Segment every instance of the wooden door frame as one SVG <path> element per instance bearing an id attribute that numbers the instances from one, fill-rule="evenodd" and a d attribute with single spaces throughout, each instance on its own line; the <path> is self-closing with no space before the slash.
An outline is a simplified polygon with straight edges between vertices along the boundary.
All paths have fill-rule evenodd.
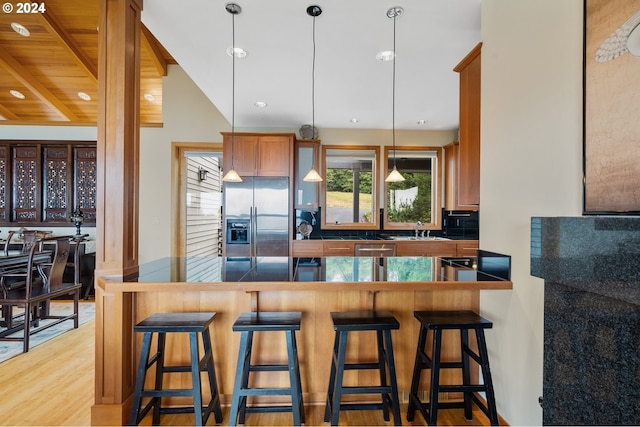
<path id="1" fill-rule="evenodd" d="M 172 142 L 171 183 L 171 222 L 172 226 L 171 241 L 171 257 L 184 257 L 186 250 L 184 243 L 186 239 L 186 166 L 186 158 L 184 154 L 191 151 L 206 153 L 223 152 L 223 146 L 222 142 Z"/>

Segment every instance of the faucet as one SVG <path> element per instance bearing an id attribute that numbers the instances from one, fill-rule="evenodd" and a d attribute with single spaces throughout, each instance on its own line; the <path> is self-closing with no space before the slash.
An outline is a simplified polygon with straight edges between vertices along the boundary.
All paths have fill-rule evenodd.
<path id="1" fill-rule="evenodd" d="M 420 221 L 418 221 L 415 226 L 415 237 L 418 238 L 419 232 L 419 227 L 423 225 L 424 224 Z"/>

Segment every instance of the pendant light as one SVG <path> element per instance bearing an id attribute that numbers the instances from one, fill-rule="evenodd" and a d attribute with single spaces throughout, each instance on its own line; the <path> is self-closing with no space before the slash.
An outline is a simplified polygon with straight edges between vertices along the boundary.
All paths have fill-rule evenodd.
<path id="1" fill-rule="evenodd" d="M 313 17 L 313 34 L 312 38 L 313 44 L 312 77 L 312 124 L 311 129 L 312 139 L 316 139 L 315 118 L 315 59 L 316 55 L 315 36 L 315 18 L 322 13 L 322 9 L 316 5 L 312 5 L 307 8 L 307 14 Z M 313 144 L 312 167 L 302 180 L 306 182 L 321 182 L 323 180 L 319 173 L 315 170 L 316 148 L 316 144 L 314 141 Z"/>
<path id="2" fill-rule="evenodd" d="M 395 131 L 395 106 L 396 66 L 396 18 L 403 14 L 403 7 L 393 7 L 387 10 L 387 17 L 392 18 L 393 20 L 393 63 L 392 86 L 392 130 L 393 152 L 393 168 L 385 180 L 387 182 L 400 182 L 405 180 L 396 167 Z"/>
<path id="3" fill-rule="evenodd" d="M 226 11 L 231 14 L 232 20 L 232 47 L 231 51 L 232 63 L 232 116 L 231 147 L 231 169 L 223 176 L 222 180 L 225 182 L 242 182 L 242 179 L 234 169 L 234 154 L 235 132 L 235 60 L 236 56 L 235 47 L 235 16 L 241 12 L 241 7 L 234 3 L 227 3 L 225 6 Z"/>

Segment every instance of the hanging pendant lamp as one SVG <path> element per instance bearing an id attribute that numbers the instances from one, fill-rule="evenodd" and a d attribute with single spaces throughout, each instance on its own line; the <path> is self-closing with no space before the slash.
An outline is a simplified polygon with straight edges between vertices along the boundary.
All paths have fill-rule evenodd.
<path id="1" fill-rule="evenodd" d="M 235 16 L 241 12 L 241 7 L 234 3 L 227 3 L 225 6 L 226 11 L 232 15 L 232 46 L 231 50 L 232 64 L 232 116 L 231 149 L 231 154 L 232 158 L 231 163 L 231 169 L 223 176 L 222 180 L 225 182 L 242 182 L 242 179 L 234 169 L 234 154 L 235 132 L 235 60 L 236 56 L 235 47 Z"/>
<path id="2" fill-rule="evenodd" d="M 393 168 L 385 180 L 387 182 L 400 182 L 405 180 L 396 167 L 395 130 L 395 97 L 396 75 L 396 18 L 403 14 L 403 7 L 393 7 L 387 10 L 387 17 L 393 19 L 393 60 L 392 87 L 392 130 L 393 152 Z"/>
<path id="3" fill-rule="evenodd" d="M 313 44 L 312 77 L 312 125 L 311 127 L 312 139 L 316 139 L 315 118 L 315 58 L 316 54 L 315 37 L 315 18 L 322 13 L 322 9 L 319 6 L 313 5 L 307 8 L 307 14 L 313 17 L 313 34 L 312 38 Z M 316 151 L 315 142 L 313 142 L 313 154 L 312 167 L 302 180 L 306 182 L 319 182 L 324 181 L 315 168 Z"/>

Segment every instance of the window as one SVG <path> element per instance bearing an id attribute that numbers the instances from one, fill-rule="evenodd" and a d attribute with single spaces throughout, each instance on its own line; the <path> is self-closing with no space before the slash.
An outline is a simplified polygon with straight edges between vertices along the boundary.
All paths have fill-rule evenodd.
<path id="1" fill-rule="evenodd" d="M 379 147 L 363 146 L 323 146 L 324 170 L 323 193 L 324 199 L 323 228 L 379 229 L 377 193 L 377 169 L 379 153 Z"/>
<path id="2" fill-rule="evenodd" d="M 396 147 L 396 167 L 406 180 L 399 182 L 385 183 L 385 198 L 384 229 L 415 229 L 417 224 L 421 223 L 420 229 L 441 229 L 440 171 L 441 147 Z M 394 166 L 393 148 L 385 147 L 385 177 Z"/>

